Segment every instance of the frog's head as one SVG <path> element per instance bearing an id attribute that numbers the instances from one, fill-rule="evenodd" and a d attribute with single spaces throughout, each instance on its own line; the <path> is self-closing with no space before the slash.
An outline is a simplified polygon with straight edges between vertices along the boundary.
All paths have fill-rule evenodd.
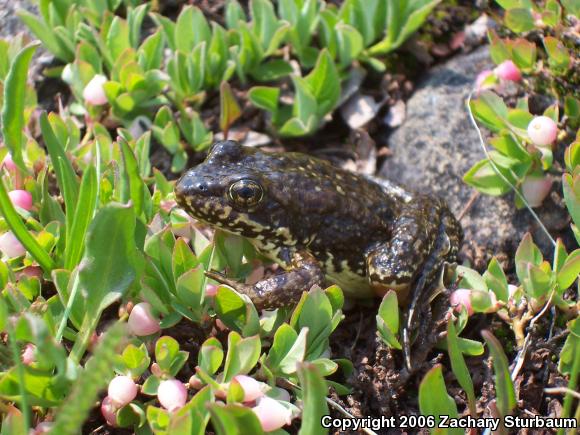
<path id="1" fill-rule="evenodd" d="M 284 244 L 296 244 L 294 231 L 290 228 L 298 222 L 304 227 L 303 210 L 299 207 L 304 195 L 298 193 L 301 189 L 292 175 L 299 169 L 295 159 L 284 154 L 265 153 L 253 148 L 243 146 L 233 141 L 222 141 L 214 144 L 205 161 L 185 173 L 175 186 L 175 194 L 178 204 L 192 216 L 215 227 L 250 238 L 268 241 L 278 240 Z"/>

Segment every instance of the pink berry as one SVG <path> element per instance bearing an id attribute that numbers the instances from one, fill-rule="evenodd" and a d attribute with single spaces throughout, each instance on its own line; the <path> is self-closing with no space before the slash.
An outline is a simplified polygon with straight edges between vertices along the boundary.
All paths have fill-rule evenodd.
<path id="1" fill-rule="evenodd" d="M 494 71 L 496 75 L 499 79 L 504 80 L 518 82 L 521 80 L 522 76 L 520 71 L 516 65 L 510 60 L 506 60 L 497 66 Z"/>
<path id="2" fill-rule="evenodd" d="M 528 125 L 527 131 L 531 141 L 537 146 L 544 146 L 551 145 L 556 140 L 558 133 L 558 128 L 556 123 L 550 118 L 546 116 L 537 116 Z"/>
<path id="3" fill-rule="evenodd" d="M 489 70 L 484 70 L 480 72 L 476 78 L 475 85 L 476 91 L 479 92 L 483 91 L 483 90 L 492 88 L 493 86 L 492 84 L 486 83 L 488 78 L 493 75 L 493 71 Z"/>
<path id="4" fill-rule="evenodd" d="M 12 190 L 8 194 L 14 206 L 16 206 L 28 211 L 32 210 L 33 203 L 32 196 L 29 191 L 21 190 Z"/>
<path id="5" fill-rule="evenodd" d="M 85 100 L 85 102 L 94 105 L 103 105 L 107 103 L 107 98 L 103 86 L 107 81 L 107 77 L 98 74 L 93 77 L 85 87 L 83 91 L 83 97 Z"/>
<path id="6" fill-rule="evenodd" d="M 4 159 L 2 163 L 3 166 L 10 171 L 13 171 L 17 169 L 17 167 L 12 158 L 11 154 L 7 154 Z"/>
<path id="7" fill-rule="evenodd" d="M 251 377 L 244 375 L 238 375 L 233 378 L 233 381 L 238 383 L 244 391 L 244 402 L 250 402 L 255 400 L 264 395 L 263 388 L 264 384 L 258 381 Z"/>
<path id="8" fill-rule="evenodd" d="M 451 306 L 454 307 L 457 312 L 460 312 L 462 306 L 466 308 L 468 315 L 470 316 L 474 314 L 474 310 L 471 303 L 471 295 L 472 291 L 469 289 L 456 289 L 450 296 L 449 301 Z"/>
<path id="9" fill-rule="evenodd" d="M 291 423 L 292 416 L 292 412 L 278 401 L 267 396 L 263 396 L 258 402 L 257 406 L 253 407 L 252 410 L 258 418 L 264 431 L 269 432 L 279 429 L 286 425 Z"/>
<path id="10" fill-rule="evenodd" d="M 108 425 L 115 427 L 117 426 L 117 420 L 116 413 L 118 409 L 113 402 L 111 398 L 107 396 L 102 400 L 101 407 L 101 412 L 106 421 Z"/>
<path id="11" fill-rule="evenodd" d="M 534 176 L 527 176 L 522 183 L 522 194 L 531 207 L 537 207 L 541 205 L 543 201 L 550 192 L 552 184 L 552 178 L 548 175 L 540 177 Z"/>
<path id="12" fill-rule="evenodd" d="M 157 396 L 160 403 L 164 408 L 171 412 L 172 412 L 181 408 L 186 404 L 188 393 L 186 387 L 181 381 L 174 379 L 170 379 L 161 382 L 158 388 Z"/>
<path id="13" fill-rule="evenodd" d="M 0 236 L 0 251 L 8 257 L 13 258 L 23 256 L 26 252 L 25 248 L 11 231 L 5 233 Z"/>
<path id="14" fill-rule="evenodd" d="M 119 409 L 134 400 L 137 395 L 138 390 L 136 385 L 132 378 L 128 376 L 117 376 L 110 381 L 108 388 L 108 396 Z"/>
<path id="15" fill-rule="evenodd" d="M 151 304 L 144 302 L 135 305 L 131 311 L 128 320 L 128 325 L 131 332 L 137 336 L 145 336 L 157 333 L 160 329 L 159 320 L 154 317 L 151 312 Z"/>
<path id="16" fill-rule="evenodd" d="M 25 347 L 22 353 L 21 357 L 22 363 L 26 365 L 30 365 L 33 364 L 36 360 L 35 355 L 36 347 L 34 344 L 28 343 Z"/>

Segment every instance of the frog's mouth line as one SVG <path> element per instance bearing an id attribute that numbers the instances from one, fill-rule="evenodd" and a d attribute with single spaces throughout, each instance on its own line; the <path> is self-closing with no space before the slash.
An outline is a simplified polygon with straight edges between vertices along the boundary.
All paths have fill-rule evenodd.
<path id="1" fill-rule="evenodd" d="M 217 199 L 205 197 L 201 198 L 197 201 L 192 197 L 185 197 L 178 199 L 178 205 L 194 218 L 211 226 L 217 227 L 227 232 L 243 236 L 252 239 L 256 238 L 263 239 L 273 231 L 270 226 L 263 225 L 250 218 L 248 213 L 241 212 L 229 205 L 224 205 Z"/>

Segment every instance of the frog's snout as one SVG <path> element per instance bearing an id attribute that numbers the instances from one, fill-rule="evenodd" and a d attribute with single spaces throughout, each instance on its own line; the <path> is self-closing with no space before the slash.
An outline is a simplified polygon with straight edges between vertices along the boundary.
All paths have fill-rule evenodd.
<path id="1" fill-rule="evenodd" d="M 197 196 L 205 196 L 209 195 L 209 186 L 206 180 L 201 177 L 197 176 L 190 171 L 184 174 L 178 181 L 175 186 L 174 191 L 177 199 L 189 198 Z"/>

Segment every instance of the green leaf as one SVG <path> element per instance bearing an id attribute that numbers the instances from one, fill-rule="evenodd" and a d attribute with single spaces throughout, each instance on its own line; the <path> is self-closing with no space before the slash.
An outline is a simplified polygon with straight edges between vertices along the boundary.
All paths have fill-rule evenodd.
<path id="1" fill-rule="evenodd" d="M 447 340 L 449 357 L 451 362 L 452 369 L 459 383 L 466 393 L 468 400 L 468 404 L 471 415 L 475 417 L 477 415 L 475 394 L 474 389 L 473 382 L 464 358 L 459 346 L 457 332 L 452 318 L 448 323 L 447 330 Z"/>
<path id="2" fill-rule="evenodd" d="M 125 347 L 119 359 L 122 362 L 123 366 L 128 372 L 122 372 L 134 378 L 137 378 L 141 376 L 149 366 L 150 362 L 150 358 L 145 344 L 143 343 L 138 347 L 131 343 Z"/>
<path id="3" fill-rule="evenodd" d="M 338 56 L 341 62 L 340 63 L 343 68 L 351 64 L 353 60 L 357 59 L 364 47 L 363 37 L 358 30 L 353 27 L 346 24 L 338 24 L 334 30 L 336 31 L 336 37 L 338 45 Z"/>
<path id="4" fill-rule="evenodd" d="M 93 217 L 97 204 L 98 181 L 95 167 L 91 165 L 87 169 L 83 175 L 80 190 L 78 202 L 75 209 L 73 222 L 66 239 L 67 243 L 65 249 L 65 260 L 64 267 L 70 271 L 77 265 L 81 258 L 84 248 L 85 236 L 90 223 Z"/>
<path id="5" fill-rule="evenodd" d="M 444 379 L 442 373 L 442 366 L 438 364 L 429 370 L 422 380 L 419 389 L 419 407 L 420 411 L 423 416 L 434 416 L 436 421 L 437 428 L 441 421 L 441 416 L 447 416 L 453 419 L 458 418 L 458 414 L 457 407 L 453 398 L 448 395 Z M 464 429 L 449 429 L 441 433 L 447 433 L 460 435 L 464 433 Z M 435 431 L 432 433 L 440 433 Z"/>
<path id="6" fill-rule="evenodd" d="M 515 257 L 516 269 L 516 273 L 521 282 L 527 277 L 527 265 L 530 264 L 537 266 L 541 264 L 543 258 L 541 253 L 537 246 L 533 242 L 532 237 L 530 233 L 526 233 L 522 239 L 516 251 Z"/>
<path id="7" fill-rule="evenodd" d="M 327 430 L 322 427 L 320 422 L 322 417 L 329 414 L 328 406 L 326 400 L 326 396 L 328 392 L 328 388 L 324 378 L 320 373 L 317 367 L 313 364 L 307 362 L 298 364 L 298 373 L 299 383 L 302 388 L 302 399 L 303 403 L 302 422 L 298 435 L 307 435 L 326 434 Z"/>
<path id="8" fill-rule="evenodd" d="M 380 336 L 385 343 L 391 347 L 397 349 L 403 349 L 396 337 L 399 330 L 399 312 L 397 296 L 393 290 L 389 290 L 382 299 L 376 318 L 378 331 Z"/>
<path id="9" fill-rule="evenodd" d="M 463 180 L 466 183 L 474 187 L 478 190 L 486 194 L 494 196 L 500 196 L 510 191 L 512 187 L 501 178 L 493 167 L 488 159 L 484 159 L 477 163 L 464 175 Z"/>
<path id="10" fill-rule="evenodd" d="M 246 335 L 252 335 L 258 333 L 259 329 L 259 317 L 255 307 L 247 296 L 242 296 L 229 287 L 223 286 L 219 286 L 214 301 L 214 305 L 216 312 L 225 325 L 234 330 L 242 332 Z"/>
<path id="11" fill-rule="evenodd" d="M 512 413 L 516 406 L 516 399 L 514 387 L 510 374 L 509 367 L 509 363 L 499 341 L 493 335 L 490 331 L 484 330 L 481 333 L 489 348 L 493 361 L 493 365 L 495 377 L 496 402 L 499 413 L 503 417 Z"/>
<path id="12" fill-rule="evenodd" d="M 26 87 L 29 65 L 33 55 L 39 45 L 37 42 L 24 47 L 13 60 L 3 85 L 3 100 L 1 116 L 2 134 L 5 143 L 10 152 L 15 163 L 24 173 L 28 172 L 25 166 L 22 155 L 22 149 L 24 141 L 25 119 L 24 114 L 26 106 Z"/>
<path id="13" fill-rule="evenodd" d="M 567 11 L 569 13 L 573 15 L 578 18 L 579 16 L 580 18 L 580 1 L 578 0 L 562 0 L 561 2 L 564 7 Z"/>
<path id="14" fill-rule="evenodd" d="M 498 133 L 503 129 L 507 127 L 506 121 L 508 114 L 508 109 L 501 97 L 490 91 L 485 91 L 481 93 L 479 98 L 470 102 L 470 107 L 476 119 L 492 131 Z"/>
<path id="15" fill-rule="evenodd" d="M 250 89 L 248 93 L 248 97 L 255 106 L 268 111 L 274 115 L 275 115 L 278 109 L 278 100 L 280 92 L 280 88 L 276 87 L 255 86 Z"/>
<path id="16" fill-rule="evenodd" d="M 531 10 L 526 8 L 514 8 L 506 11 L 504 18 L 504 22 L 509 29 L 516 33 L 522 33 L 530 31 L 535 28 L 534 19 L 532 15 Z"/>
<path id="17" fill-rule="evenodd" d="M 84 255 L 79 266 L 79 286 L 85 299 L 85 318 L 83 322 L 82 334 L 77 339 L 70 355 L 73 360 L 79 361 L 85 349 L 103 310 L 122 297 L 136 276 L 137 252 L 135 241 L 135 214 L 132 206 L 115 203 L 109 203 L 98 211 L 88 230 Z"/>
<path id="18" fill-rule="evenodd" d="M 177 19 L 174 32 L 176 49 L 185 53 L 191 52 L 197 46 L 202 42 L 209 43 L 211 36 L 210 28 L 207 21 L 199 8 L 188 5 L 183 8 Z"/>
<path id="19" fill-rule="evenodd" d="M 291 326 L 284 322 L 276 331 L 273 342 L 267 357 L 265 363 L 274 374 L 281 373 L 286 375 L 290 375 L 295 373 L 297 369 L 297 364 L 303 362 L 305 357 L 308 328 L 302 328 L 299 335 Z"/>
<path id="20" fill-rule="evenodd" d="M 40 116 L 40 124 L 41 130 L 56 176 L 58 184 L 65 202 L 66 214 L 66 224 L 67 228 L 72 228 L 74 216 L 73 212 L 76 208 L 78 197 L 79 183 L 71 163 L 68 158 L 65 152 L 64 145 L 60 142 L 55 134 L 49 121 L 45 111 Z"/>
<path id="21" fill-rule="evenodd" d="M 517 67 L 524 71 L 530 71 L 535 65 L 537 53 L 536 45 L 532 42 L 526 41 L 528 40 L 522 38 L 518 38 L 513 42 L 511 46 L 512 58 Z"/>
<path id="22" fill-rule="evenodd" d="M 570 55 L 567 49 L 564 45 L 558 38 L 548 36 L 543 39 L 544 46 L 548 54 L 548 60 L 551 67 L 555 69 L 560 71 L 567 70 L 570 64 Z"/>
<path id="23" fill-rule="evenodd" d="M 488 288 L 492 290 L 499 301 L 507 302 L 509 297 L 508 288 L 508 284 L 507 279 L 499 263 L 495 257 L 493 257 L 488 266 L 487 270 L 483 276 Z"/>
<path id="24" fill-rule="evenodd" d="M 127 22 L 118 16 L 115 16 L 109 28 L 106 38 L 106 45 L 110 53 L 111 58 L 114 60 L 119 58 L 125 50 L 131 47 L 130 36 L 130 30 Z"/>
<path id="25" fill-rule="evenodd" d="M 213 337 L 209 337 L 202 345 L 198 357 L 198 366 L 204 371 L 211 375 L 215 374 L 221 365 L 223 361 L 224 352 L 220 341 Z"/>
<path id="26" fill-rule="evenodd" d="M 122 175 L 124 177 L 129 189 L 129 197 L 134 205 L 135 215 L 139 217 L 141 216 L 144 210 L 144 204 L 146 195 L 149 195 L 149 191 L 141 176 L 137 160 L 133 151 L 125 139 L 119 139 L 119 145 L 123 156 Z"/>
<path id="27" fill-rule="evenodd" d="M 214 402 L 214 396 L 210 387 L 204 387 L 183 407 L 173 413 L 169 426 L 168 432 L 172 434 L 195 435 L 203 435 L 207 432 L 205 431 L 210 415 L 208 406 Z"/>
<path id="28" fill-rule="evenodd" d="M 262 63 L 256 67 L 252 69 L 250 73 L 253 78 L 258 81 L 262 82 L 266 82 L 278 80 L 285 77 L 289 75 L 293 72 L 292 66 L 287 62 L 281 59 L 273 59 Z"/>
<path id="29" fill-rule="evenodd" d="M 72 62 L 75 57 L 75 53 L 65 44 L 61 44 L 55 34 L 46 23 L 41 20 L 35 15 L 24 9 L 19 9 L 15 12 L 18 16 L 37 38 L 41 40 L 44 46 L 59 59 L 65 62 Z"/>
<path id="30" fill-rule="evenodd" d="M 580 251 L 576 250 L 570 254 L 557 274 L 557 282 L 559 286 L 560 292 L 562 292 L 566 289 L 570 287 L 578 277 L 580 273 Z"/>
<path id="31" fill-rule="evenodd" d="M 261 435 L 264 433 L 257 416 L 252 410 L 244 406 L 237 404 L 232 404 L 224 405 L 215 403 L 208 406 L 212 417 L 212 424 L 215 430 L 218 435 L 237 435 L 250 434 Z"/>
<path id="32" fill-rule="evenodd" d="M 580 176 L 576 175 L 574 178 L 569 174 L 564 173 L 562 179 L 562 183 L 564 198 L 569 212 L 574 222 L 577 226 L 580 225 Z"/>
<path id="33" fill-rule="evenodd" d="M 321 51 L 314 69 L 303 79 L 310 92 L 316 101 L 317 108 L 316 112 L 319 117 L 322 117 L 333 110 L 337 103 L 340 97 L 340 81 L 337 69 L 327 49 Z M 302 121 L 308 118 L 299 116 Z"/>
<path id="34" fill-rule="evenodd" d="M 566 324 L 569 334 L 560 353 L 560 357 L 558 363 L 558 370 L 564 375 L 571 375 L 575 364 L 578 365 L 575 361 L 579 359 L 580 345 L 580 317 L 578 317 L 570 321 Z"/>
<path id="35" fill-rule="evenodd" d="M 254 368 L 258 361 L 261 351 L 261 341 L 258 335 L 246 338 L 243 338 L 237 333 L 233 331 L 228 336 L 228 351 L 224 367 L 223 376 L 223 382 L 229 382 L 235 376 L 239 374 L 247 374 Z"/>
<path id="36" fill-rule="evenodd" d="M 230 126 L 241 116 L 241 109 L 238 104 L 228 83 L 224 81 L 221 83 L 220 90 L 220 128 L 224 133 L 224 137 L 227 139 Z"/>

